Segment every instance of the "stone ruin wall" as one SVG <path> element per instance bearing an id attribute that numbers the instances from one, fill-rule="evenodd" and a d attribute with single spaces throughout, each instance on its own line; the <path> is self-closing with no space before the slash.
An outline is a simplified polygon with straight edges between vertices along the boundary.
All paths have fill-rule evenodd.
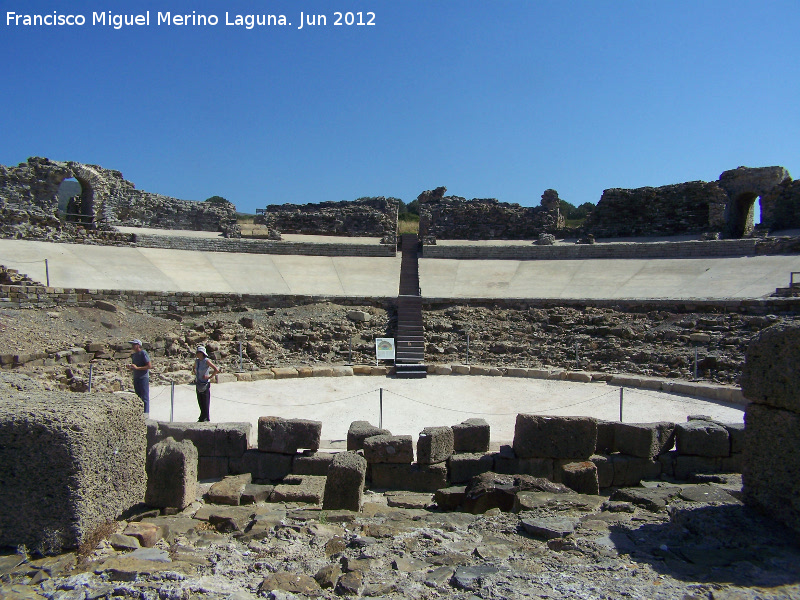
<path id="1" fill-rule="evenodd" d="M 256 222 L 265 225 L 268 230 L 289 234 L 298 234 L 361 237 L 379 237 L 385 245 L 396 243 L 399 200 L 395 198 L 371 197 L 353 201 L 325 202 L 314 204 L 294 204 L 270 205 L 257 217 Z"/>
<path id="2" fill-rule="evenodd" d="M 718 181 L 712 182 L 697 181 L 664 186 L 629 189 L 614 188 L 605 190 L 598 204 L 585 223 L 584 230 L 599 238 L 635 236 L 661 236 L 708 233 L 718 233 L 727 238 L 739 238 L 753 233 L 754 202 L 761 197 L 762 228 L 770 231 L 797 227 L 800 223 L 800 186 L 795 185 L 784 167 L 739 168 L 722 173 Z"/>
<path id="3" fill-rule="evenodd" d="M 424 244 L 435 244 L 436 239 L 457 239 L 480 240 L 503 239 L 536 239 L 542 233 L 555 233 L 564 226 L 564 219 L 559 210 L 559 199 L 556 190 L 546 190 L 542 196 L 541 205 L 534 207 L 523 207 L 517 204 L 502 203 L 495 199 L 475 199 L 469 200 L 455 196 L 445 196 L 446 188 L 440 187 L 433 190 L 424 192 L 418 197 L 420 218 L 419 234 Z"/>
<path id="4" fill-rule="evenodd" d="M 82 163 L 52 161 L 46 158 L 33 157 L 15 167 L 0 166 L 0 210 L 5 218 L 2 235 L 15 235 L 15 230 L 5 231 L 15 224 L 21 227 L 27 224 L 29 233 L 56 231 L 61 227 L 58 217 L 58 188 L 65 179 L 74 178 L 81 184 L 82 212 L 88 222 L 92 218 L 97 229 L 109 230 L 115 226 L 129 226 L 223 232 L 226 236 L 238 237 L 239 233 L 234 204 L 219 204 L 182 200 L 135 189 L 134 184 L 124 179 L 120 172 Z"/>

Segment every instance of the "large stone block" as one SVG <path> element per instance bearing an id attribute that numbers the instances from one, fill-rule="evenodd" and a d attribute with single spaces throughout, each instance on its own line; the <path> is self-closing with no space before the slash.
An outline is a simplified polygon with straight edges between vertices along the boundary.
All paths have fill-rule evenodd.
<path id="1" fill-rule="evenodd" d="M 608 454 L 614 452 L 614 444 L 615 428 L 616 422 L 613 422 L 596 419 L 597 429 L 597 438 L 595 452 L 599 454 Z"/>
<path id="2" fill-rule="evenodd" d="M 800 325 L 778 324 L 763 330 L 751 340 L 746 353 L 746 358 L 741 378 L 742 393 L 747 399 L 753 402 L 800 413 L 800 368 Z"/>
<path id="3" fill-rule="evenodd" d="M 722 425 L 707 420 L 693 420 L 686 423 L 680 423 L 676 425 L 676 447 L 679 455 L 685 455 L 709 457 L 725 457 L 730 455 L 730 442 L 728 432 Z"/>
<path id="4" fill-rule="evenodd" d="M 452 426 L 453 434 L 453 451 L 456 453 L 483 453 L 488 452 L 490 440 L 490 427 L 487 421 L 484 419 L 473 418 Z"/>
<path id="5" fill-rule="evenodd" d="M 452 455 L 448 461 L 449 474 L 449 478 L 452 483 L 465 483 L 471 480 L 473 477 L 482 473 L 492 471 L 494 467 L 494 458 L 492 454 L 469 454 L 464 453 Z"/>
<path id="6" fill-rule="evenodd" d="M 561 458 L 588 459 L 595 451 L 597 432 L 596 420 L 588 417 L 562 417 L 519 414 L 516 420 L 513 448 L 517 456 L 523 458 Z"/>
<path id="7" fill-rule="evenodd" d="M 195 500 L 197 489 L 197 479 L 198 457 L 196 448 L 188 439 L 178 442 L 172 438 L 167 438 L 148 449 L 146 465 L 147 475 L 147 485 L 145 499 L 146 504 L 160 508 L 175 508 L 182 509 Z"/>
<path id="8" fill-rule="evenodd" d="M 292 468 L 292 474 L 299 475 L 326 476 L 335 454 L 329 453 L 321 453 L 314 452 L 310 453 L 299 454 L 294 457 Z"/>
<path id="9" fill-rule="evenodd" d="M 656 423 L 614 423 L 614 442 L 615 450 L 621 453 L 642 458 L 653 458 L 673 448 L 675 437 L 675 424 L 670 422 L 658 422 Z"/>
<path id="10" fill-rule="evenodd" d="M 613 463 L 611 459 L 608 455 L 600 455 L 596 454 L 589 458 L 594 463 L 597 470 L 598 484 L 599 488 L 606 488 L 612 486 L 613 483 L 614 473 Z"/>
<path id="11" fill-rule="evenodd" d="M 454 442 L 453 431 L 452 427 L 426 427 L 420 434 L 417 443 L 417 462 L 420 464 L 434 464 L 446 461 L 453 453 Z"/>
<path id="12" fill-rule="evenodd" d="M 300 449 L 318 450 L 320 445 L 322 422 L 300 419 L 283 419 L 279 417 L 265 416 L 258 419 L 258 449 L 267 452 L 275 452 L 287 454 L 294 454 Z"/>
<path id="13" fill-rule="evenodd" d="M 146 484 L 146 427 L 140 399 L 101 393 L 89 395 L 68 393 L 2 390 L 0 398 L 0 505 L 0 547 L 24 545 L 31 549 L 46 552 L 57 552 L 64 548 L 76 546 L 93 534 L 98 527 L 119 517 L 121 513 L 144 499 Z"/>
<path id="14" fill-rule="evenodd" d="M 800 414 L 757 404 L 749 404 L 746 410 L 745 445 L 742 469 L 744 501 L 775 517 L 796 531 L 800 531 Z"/>
<path id="15" fill-rule="evenodd" d="M 581 461 L 579 462 L 564 462 L 559 465 L 560 477 L 562 483 L 571 489 L 582 494 L 599 495 L 599 484 L 597 467 L 593 461 Z"/>
<path id="16" fill-rule="evenodd" d="M 528 475 L 539 478 L 553 479 L 554 471 L 554 460 L 550 458 L 518 458 L 511 447 L 505 445 L 501 447 L 500 452 L 493 454 L 494 460 L 494 472 L 501 474 L 509 474 Z"/>
<path id="17" fill-rule="evenodd" d="M 651 480 L 659 478 L 661 473 L 661 463 L 650 459 L 620 454 L 614 454 L 610 456 L 613 467 L 613 486 L 619 487 L 632 486 L 637 486 L 643 480 Z"/>
<path id="18" fill-rule="evenodd" d="M 713 457 L 682 455 L 676 453 L 674 460 L 674 475 L 676 479 L 683 480 L 688 480 L 691 476 L 699 474 L 712 474 L 724 472 L 723 458 Z"/>
<path id="19" fill-rule="evenodd" d="M 418 492 L 434 492 L 439 489 L 447 486 L 447 468 L 445 463 L 426 465 L 413 464 L 409 465 L 379 463 L 371 465 L 371 487 L 385 489 L 402 490 Z"/>
<path id="20" fill-rule="evenodd" d="M 364 456 L 368 463 L 373 464 L 379 463 L 410 464 L 413 462 L 413 441 L 411 436 L 376 435 L 366 439 L 363 443 Z"/>
<path id="21" fill-rule="evenodd" d="M 251 425 L 247 422 L 213 423 L 209 422 L 196 423 L 182 422 L 154 422 L 158 424 L 151 441 L 155 443 L 171 436 L 175 441 L 190 440 L 196 448 L 199 457 L 241 457 L 247 448 L 251 430 Z M 152 438 L 149 432 L 148 441 Z"/>
<path id="22" fill-rule="evenodd" d="M 327 474 L 323 504 L 323 510 L 343 510 L 360 511 L 362 502 L 367 462 L 363 457 L 353 452 L 346 452 L 335 455 Z"/>
<path id="23" fill-rule="evenodd" d="M 390 431 L 376 427 L 366 421 L 355 421 L 350 424 L 347 435 L 347 451 L 353 451 L 363 449 L 364 440 L 370 437 L 381 435 L 391 435 Z"/>
<path id="24" fill-rule="evenodd" d="M 267 452 L 252 449 L 246 451 L 241 458 L 230 460 L 230 471 L 235 474 L 251 473 L 253 479 L 259 481 L 277 481 L 282 479 L 293 472 L 293 461 L 296 455 Z"/>

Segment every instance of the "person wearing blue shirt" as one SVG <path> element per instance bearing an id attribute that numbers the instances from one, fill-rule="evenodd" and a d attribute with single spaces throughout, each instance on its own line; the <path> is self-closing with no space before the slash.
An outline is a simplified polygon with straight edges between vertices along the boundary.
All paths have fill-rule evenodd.
<path id="1" fill-rule="evenodd" d="M 138 397 L 143 401 L 145 414 L 149 416 L 149 371 L 152 367 L 151 360 L 147 352 L 143 349 L 141 340 L 134 339 L 129 342 L 132 346 L 133 351 L 129 368 L 132 372 L 134 389 Z"/>

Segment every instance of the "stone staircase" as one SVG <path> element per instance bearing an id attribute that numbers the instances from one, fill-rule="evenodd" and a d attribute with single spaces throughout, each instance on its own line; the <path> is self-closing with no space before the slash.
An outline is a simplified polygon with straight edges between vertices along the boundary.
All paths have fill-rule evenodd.
<path id="1" fill-rule="evenodd" d="M 401 248 L 402 254 L 398 306 L 395 364 L 397 378 L 426 378 L 427 368 L 424 362 L 424 335 L 422 315 L 422 301 L 419 283 L 418 263 L 419 241 L 415 234 L 402 234 L 401 239 Z"/>

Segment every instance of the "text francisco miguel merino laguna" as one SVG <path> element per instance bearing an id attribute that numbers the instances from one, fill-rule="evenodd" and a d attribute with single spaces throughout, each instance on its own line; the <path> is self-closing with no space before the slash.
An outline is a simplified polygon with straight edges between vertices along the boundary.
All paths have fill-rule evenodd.
<path id="1" fill-rule="evenodd" d="M 84 14 L 61 14 L 56 11 L 44 14 L 24 14 L 6 11 L 6 26 L 83 26 L 87 25 L 112 27 L 117 30 L 127 26 L 151 26 L 151 15 L 150 10 L 140 14 L 117 14 L 110 12 L 93 12 L 89 20 Z M 152 21 L 153 24 L 159 26 L 192 26 L 199 27 L 223 25 L 242 27 L 248 29 L 266 26 L 292 26 L 285 15 L 251 14 L 236 14 L 225 12 L 223 19 L 215 14 L 198 14 L 194 11 L 190 14 L 178 14 L 158 11 Z M 357 25 L 375 25 L 375 12 L 333 12 L 330 16 L 331 24 L 348 26 Z M 328 26 L 328 14 L 307 14 L 300 12 L 298 29 L 302 29 L 306 26 Z"/>

